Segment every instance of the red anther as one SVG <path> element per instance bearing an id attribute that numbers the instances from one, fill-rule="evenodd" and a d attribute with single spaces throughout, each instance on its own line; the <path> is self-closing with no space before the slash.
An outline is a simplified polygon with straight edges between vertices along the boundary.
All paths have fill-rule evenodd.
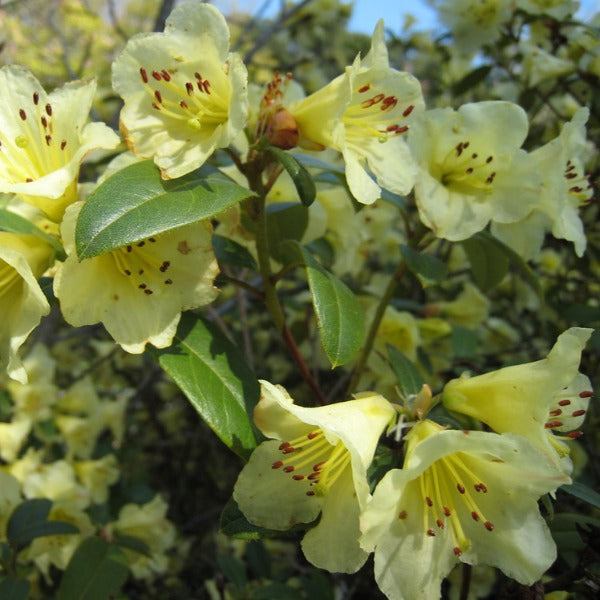
<path id="1" fill-rule="evenodd" d="M 37 91 L 33 93 L 33 101 L 35 105 L 37 105 L 39 101 L 39 94 Z"/>
<path id="2" fill-rule="evenodd" d="M 318 431 L 314 431 L 307 434 L 307 438 L 310 440 L 314 439 L 320 432 Z"/>
<path id="3" fill-rule="evenodd" d="M 202 81 L 197 81 L 197 87 L 200 92 L 203 93 L 204 91 L 202 84 Z"/>
<path id="4" fill-rule="evenodd" d="M 310 490 L 306 492 L 306 495 L 309 496 L 314 496 L 315 494 L 316 493 L 312 490 Z"/>
<path id="5" fill-rule="evenodd" d="M 425 498 L 426 504 L 430 507 L 434 506 L 433 505 L 433 501 L 428 497 Z"/>
<path id="6" fill-rule="evenodd" d="M 43 115 L 40 120 L 44 128 L 48 127 L 47 126 L 47 121 L 45 117 Z"/>
<path id="7" fill-rule="evenodd" d="M 179 102 L 180 107 L 184 109 L 188 109 L 188 107 L 187 103 L 183 100 Z"/>
<path id="8" fill-rule="evenodd" d="M 323 466 L 327 461 L 322 461 L 318 463 L 317 462 L 314 466 L 313 464 L 313 471 L 315 471 L 317 472 L 321 470 Z"/>
<path id="9" fill-rule="evenodd" d="M 480 518 L 477 512 L 472 510 L 471 515 L 474 521 L 479 521 Z"/>
<path id="10" fill-rule="evenodd" d="M 465 493 L 465 488 L 459 483 L 457 483 L 457 489 L 461 495 Z"/>
<path id="11" fill-rule="evenodd" d="M 488 156 L 486 160 L 487 165 L 488 164 L 492 162 L 493 160 L 493 156 Z"/>
<path id="12" fill-rule="evenodd" d="M 282 465 L 283 467 L 283 462 L 281 461 L 274 461 L 276 462 L 272 463 L 272 469 L 279 469 Z"/>
<path id="13" fill-rule="evenodd" d="M 195 71 L 194 76 L 198 81 L 202 81 L 202 79 L 201 75 L 197 72 L 196 73 Z"/>
<path id="14" fill-rule="evenodd" d="M 440 529 L 444 529 L 444 524 L 442 520 L 438 519 L 436 520 L 436 524 Z"/>
<path id="15" fill-rule="evenodd" d="M 410 105 L 402 112 L 403 117 L 406 117 L 410 115 L 414 109 L 415 107 L 414 105 Z"/>
<path id="16" fill-rule="evenodd" d="M 573 431 L 567 434 L 567 438 L 568 437 L 572 439 L 576 439 L 580 438 L 583 434 L 583 432 L 578 430 L 577 431 Z"/>
<path id="17" fill-rule="evenodd" d="M 364 85 L 360 88 L 358 90 L 359 93 L 363 93 L 369 90 L 370 88 L 370 84 L 365 84 L 367 85 Z"/>
<path id="18" fill-rule="evenodd" d="M 146 83 L 148 83 L 148 77 L 147 72 L 142 66 L 139 71 L 143 82 Z"/>
<path id="19" fill-rule="evenodd" d="M 202 82 L 202 83 L 204 90 L 207 94 L 210 94 L 210 82 L 207 80 L 206 80 Z"/>
<path id="20" fill-rule="evenodd" d="M 170 75 L 165 69 L 161 70 L 161 74 L 164 80 L 168 82 L 169 81 L 171 80 L 171 76 Z"/>
<path id="21" fill-rule="evenodd" d="M 155 80 L 160 81 L 162 80 L 160 73 L 159 73 L 156 71 L 152 71 L 152 76 Z"/>
<path id="22" fill-rule="evenodd" d="M 487 486 L 483 483 L 479 482 L 480 489 L 483 493 L 487 493 L 488 491 L 488 490 Z"/>
<path id="23" fill-rule="evenodd" d="M 161 110 L 159 106 L 155 103 L 153 101 L 152 105 L 153 109 L 154 107 L 155 109 L 160 111 Z"/>
<path id="24" fill-rule="evenodd" d="M 408 131 L 409 127 L 407 126 L 401 126 L 396 129 L 395 134 L 402 134 Z"/>
<path id="25" fill-rule="evenodd" d="M 427 530 L 427 535 L 431 537 L 435 537 L 435 535 L 436 535 L 434 531 L 430 529 Z"/>
<path id="26" fill-rule="evenodd" d="M 406 510 L 402 510 L 398 515 L 398 518 L 402 520 L 406 519 L 407 517 L 407 512 Z"/>
<path id="27" fill-rule="evenodd" d="M 312 481 L 318 480 L 319 476 L 320 478 L 320 473 L 316 472 L 314 472 L 309 475 L 308 474 L 308 479 Z"/>
<path id="28" fill-rule="evenodd" d="M 45 110 L 48 116 L 52 116 L 52 107 L 49 103 L 45 105 Z"/>
<path id="29" fill-rule="evenodd" d="M 448 507 L 444 506 L 443 508 L 443 512 L 446 517 L 449 517 L 451 515 L 451 511 Z"/>
<path id="30" fill-rule="evenodd" d="M 578 417 L 583 415 L 587 412 L 586 411 L 585 409 L 581 409 L 579 410 L 573 411 L 572 416 L 574 417 Z"/>
<path id="31" fill-rule="evenodd" d="M 162 98 L 161 93 L 157 90 L 155 90 L 154 95 L 157 101 L 162 104 Z"/>
<path id="32" fill-rule="evenodd" d="M 24 109 L 19 109 L 19 115 L 22 120 L 25 121 L 27 117 L 26 113 Z"/>
<path id="33" fill-rule="evenodd" d="M 297 481 L 300 481 L 304 479 L 304 475 L 296 474 L 298 475 L 293 475 L 292 478 L 293 479 Z"/>
<path id="34" fill-rule="evenodd" d="M 296 451 L 296 448 L 290 446 L 285 448 L 282 451 L 283 454 L 288 454 L 293 452 Z"/>
<path id="35" fill-rule="evenodd" d="M 295 470 L 295 467 L 293 465 L 289 465 L 285 467 L 284 467 L 283 471 L 287 473 L 291 472 Z"/>
<path id="36" fill-rule="evenodd" d="M 185 86 L 187 91 L 188 95 L 191 95 L 193 92 L 193 84 L 190 82 L 186 82 Z"/>
<path id="37" fill-rule="evenodd" d="M 582 398 L 588 398 L 593 396 L 593 391 L 589 390 L 591 391 L 583 391 L 579 393 L 579 397 Z"/>
<path id="38" fill-rule="evenodd" d="M 45 136 L 45 140 L 47 145 L 49 146 L 51 144 L 52 140 L 52 136 L 48 134 L 46 135 Z"/>
<path id="39" fill-rule="evenodd" d="M 562 414 L 562 410 L 559 408 L 549 411 L 549 415 L 552 416 L 558 416 Z"/>
<path id="40" fill-rule="evenodd" d="M 492 522 L 488 521 L 487 520 L 484 524 L 485 528 L 489 531 L 493 531 L 494 527 L 494 525 Z"/>
<path id="41" fill-rule="evenodd" d="M 563 426 L 563 422 L 561 421 L 555 420 L 557 421 L 551 421 L 545 424 L 545 428 L 547 428 L 551 429 L 561 427 Z"/>
<path id="42" fill-rule="evenodd" d="M 66 140 L 62 140 L 60 147 L 62 151 L 63 149 L 64 151 L 65 146 L 66 148 L 67 142 Z"/>
<path id="43" fill-rule="evenodd" d="M 396 97 L 394 96 L 388 96 L 383 99 L 382 103 L 381 110 L 387 110 L 388 108 L 392 108 L 396 106 L 398 101 Z"/>
<path id="44" fill-rule="evenodd" d="M 385 131 L 388 132 L 396 132 L 399 127 L 399 125 L 395 124 L 388 126 Z"/>
<path id="45" fill-rule="evenodd" d="M 453 553 L 457 556 L 461 556 L 462 554 L 462 552 L 460 548 L 456 547 L 453 548 Z"/>
<path id="46" fill-rule="evenodd" d="M 462 147 L 463 145 L 463 149 L 465 149 L 469 147 L 470 143 L 469 141 L 465 141 L 467 142 L 463 142 Z"/>
<path id="47" fill-rule="evenodd" d="M 572 179 L 577 177 L 577 174 L 575 173 L 568 173 L 564 176 L 568 179 Z"/>
<path id="48" fill-rule="evenodd" d="M 467 175 L 468 174 L 472 174 L 474 169 L 472 167 L 468 167 L 466 170 Z"/>
<path id="49" fill-rule="evenodd" d="M 278 449 L 281 450 L 282 450 L 289 447 L 291 445 L 290 442 L 286 442 L 288 441 L 284 442 L 283 442 L 280 444 Z"/>
<path id="50" fill-rule="evenodd" d="M 559 406 L 566 406 L 571 404 L 571 400 L 567 399 L 562 399 L 564 400 L 560 400 L 558 403 Z"/>

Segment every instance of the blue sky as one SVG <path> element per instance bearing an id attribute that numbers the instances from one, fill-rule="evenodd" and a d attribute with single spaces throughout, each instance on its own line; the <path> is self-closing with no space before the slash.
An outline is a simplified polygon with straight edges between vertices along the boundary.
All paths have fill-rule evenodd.
<path id="1" fill-rule="evenodd" d="M 371 33 L 378 19 L 383 17 L 387 27 L 394 31 L 399 32 L 403 26 L 405 14 L 410 13 L 417 17 L 421 29 L 430 28 L 436 24 L 435 13 L 424 0 L 355 0 L 353 14 L 350 24 L 352 30 L 367 33 Z M 228 10 L 235 9 L 253 13 L 257 11 L 264 4 L 265 0 L 213 0 L 214 4 L 226 14 Z M 583 18 L 588 18 L 595 12 L 600 12 L 600 0 L 580 0 L 581 6 L 580 12 Z M 280 0 L 266 0 L 269 3 L 267 14 L 271 15 L 279 10 Z"/>

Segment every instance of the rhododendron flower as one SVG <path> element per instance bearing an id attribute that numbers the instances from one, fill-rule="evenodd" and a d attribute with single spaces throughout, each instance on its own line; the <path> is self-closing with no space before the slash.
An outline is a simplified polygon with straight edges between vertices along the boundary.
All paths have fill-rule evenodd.
<path id="1" fill-rule="evenodd" d="M 76 203 L 67 210 L 62 227 L 62 234 L 68 256 L 55 277 L 54 290 L 65 318 L 70 324 L 77 327 L 102 322 L 112 337 L 129 353 L 142 353 L 147 342 L 159 348 L 170 346 L 180 318 L 181 311 L 199 307 L 212 301 L 218 292 L 212 285 L 218 270 L 211 243 L 211 227 L 205 222 L 193 223 L 80 262 L 75 253 L 74 234 L 76 219 L 83 203 Z"/>
<path id="2" fill-rule="evenodd" d="M 311 523 L 321 513 L 320 522 L 303 536 L 302 547 L 306 558 L 316 566 L 336 572 L 355 572 L 366 560 L 367 555 L 358 545 L 360 512 L 365 506 L 370 493 L 365 471 L 371 462 L 380 435 L 394 417 L 394 408 L 381 396 L 368 392 L 351 401 L 315 408 L 298 407 L 282 387 L 261 381 L 262 393 L 254 413 L 255 423 L 266 436 L 274 439 L 263 443 L 255 450 L 240 475 L 234 489 L 234 498 L 249 521 L 260 526 L 283 531 L 298 523 Z"/>
<path id="3" fill-rule="evenodd" d="M 246 69 L 238 55 L 229 53 L 229 31 L 223 15 L 213 5 L 196 2 L 187 2 L 177 6 L 167 19 L 164 33 L 140 34 L 132 37 L 113 65 L 113 86 L 125 102 L 120 118 L 120 128 L 131 150 L 142 157 L 152 157 L 165 179 L 179 177 L 201 166 L 215 149 L 228 146 L 244 127 L 248 110 Z"/>
<path id="4" fill-rule="evenodd" d="M 403 468 L 390 470 L 378 485 L 361 519 L 361 544 L 366 550 L 375 551 L 375 576 L 380 589 L 392 600 L 429 600 L 441 596 L 441 581 L 459 561 L 469 564 L 485 564 L 499 568 L 508 576 L 524 584 L 532 585 L 556 559 L 556 549 L 549 531 L 539 512 L 537 500 L 571 479 L 548 465 L 543 455 L 525 439 L 517 435 L 482 432 L 447 430 L 432 421 L 421 421 L 409 433 Z"/>
<path id="5" fill-rule="evenodd" d="M 450 381 L 443 389 L 443 404 L 450 410 L 465 414 L 480 420 L 499 433 L 510 432 L 518 434 L 528 439 L 548 457 L 552 463 L 569 473 L 571 466 L 566 456 L 569 448 L 551 431 L 572 432 L 565 438 L 580 436 L 576 430 L 582 422 L 592 393 L 590 379 L 578 372 L 581 353 L 593 330 L 585 328 L 572 328 L 560 335 L 546 358 L 535 362 L 505 367 L 499 370 L 473 377 L 463 377 Z"/>
<path id="6" fill-rule="evenodd" d="M 342 153 L 346 167 L 346 178 L 351 192 L 358 201 L 369 205 L 381 196 L 380 186 L 399 194 L 406 194 L 412 189 L 417 168 L 401 135 L 407 131 L 414 116 L 424 105 L 420 85 L 417 79 L 408 73 L 397 71 L 389 67 L 388 56 L 384 41 L 383 21 L 379 21 L 374 32 L 370 51 L 363 61 L 359 55 L 346 71 L 323 88 L 299 102 L 290 104 L 288 110 L 295 119 L 299 134 L 299 145 L 314 149 L 330 147 Z M 375 175 L 377 183 L 371 179 L 366 167 Z"/>
<path id="7" fill-rule="evenodd" d="M 93 149 L 114 149 L 119 143 L 119 138 L 110 128 L 101 122 L 86 123 L 96 88 L 96 81 L 77 81 L 69 83 L 47 94 L 34 76 L 24 68 L 14 65 L 8 65 L 0 68 L 0 192 L 18 194 L 22 200 L 39 208 L 55 221 L 60 221 L 65 208 L 77 199 L 77 180 L 81 161 Z"/>
<path id="8" fill-rule="evenodd" d="M 50 307 L 37 281 L 48 267 L 54 255 L 52 247 L 36 236 L 4 232 L 0 232 L 0 315 L 0 369 L 6 369 L 10 377 L 22 383 L 27 381 L 26 372 L 17 355 L 18 350 L 30 333 L 39 323 L 42 316 L 48 314 Z"/>
<path id="9" fill-rule="evenodd" d="M 532 207 L 522 200 L 520 192 L 521 180 L 512 176 L 513 159 L 527 134 L 528 124 L 525 112 L 516 104 L 500 101 L 489 101 L 462 105 L 457 112 L 449 108 L 431 110 L 415 123 L 408 135 L 409 144 L 420 168 L 415 184 L 415 197 L 421 220 L 439 237 L 455 241 L 463 240 L 486 227 L 491 218 L 498 222 L 513 222 L 525 217 Z"/>
<path id="10" fill-rule="evenodd" d="M 585 125 L 589 116 L 589 108 L 582 107 L 576 112 L 571 121 L 564 124 L 559 135 L 548 143 L 528 154 L 521 152 L 518 159 L 519 166 L 516 175 L 519 179 L 526 174 L 530 181 L 529 187 L 521 192 L 521 199 L 531 210 L 524 220 L 514 223 L 492 223 L 492 232 L 516 250 L 526 258 L 533 258 L 540 250 L 545 232 L 550 231 L 554 237 L 567 240 L 574 244 L 576 254 L 581 257 L 585 251 L 587 241 L 579 214 L 579 207 L 588 203 L 593 197 L 592 186 L 585 173 L 585 161 L 588 155 Z"/>

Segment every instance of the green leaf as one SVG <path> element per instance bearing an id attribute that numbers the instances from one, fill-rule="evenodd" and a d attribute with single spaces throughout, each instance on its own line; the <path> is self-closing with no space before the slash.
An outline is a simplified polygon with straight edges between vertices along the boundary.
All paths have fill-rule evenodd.
<path id="1" fill-rule="evenodd" d="M 121 535 L 117 534 L 114 539 L 114 543 L 120 547 L 129 550 L 133 551 L 148 557 L 153 556 L 147 543 L 137 537 Z"/>
<path id="2" fill-rule="evenodd" d="M 3 600 L 26 600 L 28 596 L 30 585 L 28 581 L 23 580 L 10 576 L 0 580 L 0 598 Z"/>
<path id="3" fill-rule="evenodd" d="M 65 256 L 64 249 L 58 240 L 54 237 L 46 233 L 40 229 L 34 224 L 27 219 L 18 214 L 0 207 L 0 230 L 15 233 L 33 235 L 45 241 L 54 248 L 60 258 Z"/>
<path id="4" fill-rule="evenodd" d="M 499 284 L 508 272 L 509 264 L 508 256 L 502 250 L 486 237 L 477 234 L 472 237 L 461 242 L 469 260 L 474 280 L 477 286 L 484 292 L 489 290 Z"/>
<path id="5" fill-rule="evenodd" d="M 247 582 L 245 567 L 243 563 L 235 557 L 227 555 L 219 555 L 217 558 L 217 562 L 220 569 L 226 580 L 227 580 L 242 590 L 245 586 Z"/>
<path id="6" fill-rule="evenodd" d="M 316 196 L 316 186 L 310 174 L 307 170 L 293 155 L 278 148 L 270 146 L 268 151 L 272 156 L 289 174 L 296 188 L 299 197 L 303 205 L 307 207 L 311 205 L 314 201 Z"/>
<path id="7" fill-rule="evenodd" d="M 451 340 L 453 351 L 456 358 L 472 358 L 476 356 L 477 352 L 478 337 L 475 331 L 455 324 L 452 329 Z"/>
<path id="8" fill-rule="evenodd" d="M 270 252 L 272 257 L 283 264 L 287 264 L 295 259 L 296 254 L 289 251 L 289 246 L 281 244 L 290 240 L 296 241 L 300 241 L 306 230 L 308 223 L 308 209 L 303 205 L 299 203 L 288 203 L 282 202 L 269 204 L 266 209 L 267 227 Z"/>
<path id="9" fill-rule="evenodd" d="M 211 217 L 252 195 L 251 191 L 236 184 L 212 165 L 206 164 L 199 169 L 180 178 L 171 180 L 161 180 L 160 172 L 151 161 L 143 161 L 129 166 L 117 172 L 96 188 L 82 208 L 78 218 L 75 233 L 76 251 L 80 259 L 88 258 L 197 221 Z"/>
<path id="10" fill-rule="evenodd" d="M 13 510 L 7 525 L 6 534 L 9 544 L 18 551 L 24 548 L 37 538 L 46 536 L 72 534 L 78 533 L 79 529 L 71 523 L 47 520 L 52 504 L 48 499 L 37 498 L 24 501 Z"/>
<path id="11" fill-rule="evenodd" d="M 447 266 L 439 259 L 433 256 L 419 252 L 406 245 L 402 244 L 401 251 L 408 267 L 419 279 L 422 283 L 424 287 L 431 284 L 440 282 L 445 279 L 447 272 Z"/>
<path id="12" fill-rule="evenodd" d="M 98 537 L 87 537 L 79 546 L 73 555 L 63 575 L 57 595 L 57 600 L 105 600 L 117 593 L 128 577 L 128 571 L 122 551 L 116 546 Z"/>
<path id="13" fill-rule="evenodd" d="M 356 297 L 350 289 L 334 275 L 323 268 L 313 257 L 308 250 L 299 246 L 306 266 L 307 276 L 318 325 L 324 349 L 333 367 L 344 364 L 353 359 L 361 347 L 364 339 L 365 332 L 364 313 Z"/>
<path id="14" fill-rule="evenodd" d="M 257 270 L 256 262 L 254 258 L 246 248 L 238 243 L 226 237 L 216 234 L 212 235 L 212 243 L 216 258 L 220 264 L 225 264 L 233 266 Z"/>
<path id="15" fill-rule="evenodd" d="M 600 508 L 600 494 L 594 490 L 583 484 L 578 482 L 573 482 L 572 484 L 564 485 L 559 488 L 561 490 L 597 508 Z"/>
<path id="16" fill-rule="evenodd" d="M 415 365 L 401 352 L 392 346 L 387 344 L 387 349 L 391 367 L 397 379 L 398 384 L 402 392 L 406 396 L 418 393 L 425 382 Z"/>
<path id="17" fill-rule="evenodd" d="M 152 351 L 161 366 L 180 388 L 203 419 L 226 445 L 243 458 L 247 458 L 256 445 L 256 439 L 250 417 L 260 394 L 259 386 L 255 375 L 245 362 L 237 347 L 228 340 L 218 328 L 195 315 L 188 313 L 182 317 L 173 345 L 169 348 Z"/>
<path id="18" fill-rule="evenodd" d="M 250 540 L 246 545 L 246 560 L 249 569 L 255 578 L 271 578 L 271 555 L 262 540 Z"/>
<path id="19" fill-rule="evenodd" d="M 485 79 L 492 69 L 492 65 L 483 65 L 471 71 L 460 80 L 452 86 L 452 93 L 454 96 L 459 95 L 469 90 L 485 80 Z"/>

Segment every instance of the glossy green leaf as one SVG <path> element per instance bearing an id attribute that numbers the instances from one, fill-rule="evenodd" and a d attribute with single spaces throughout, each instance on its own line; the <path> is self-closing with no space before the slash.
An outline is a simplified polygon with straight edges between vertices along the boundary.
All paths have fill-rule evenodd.
<path id="1" fill-rule="evenodd" d="M 171 180 L 162 180 L 159 171 L 151 161 L 143 161 L 129 166 L 117 172 L 96 188 L 82 208 L 78 218 L 75 233 L 76 251 L 80 259 L 88 258 L 172 229 L 211 217 L 252 195 L 251 191 L 236 184 L 212 165 L 205 164 L 199 169 L 180 178 Z"/>
<path id="2" fill-rule="evenodd" d="M 182 317 L 173 345 L 167 349 L 153 350 L 160 365 L 170 376 L 180 388 L 199 414 L 224 443 L 240 456 L 247 458 L 251 451 L 256 445 L 256 439 L 251 419 L 252 412 L 261 392 L 255 375 L 247 365 L 238 348 L 229 341 L 218 328 L 195 315 L 188 313 Z"/>
<path id="3" fill-rule="evenodd" d="M 42 239 L 52 246 L 60 256 L 64 256 L 64 249 L 58 240 L 54 237 L 46 233 L 40 229 L 32 222 L 18 214 L 0 207 L 0 230 L 15 233 L 34 235 Z"/>
<path id="4" fill-rule="evenodd" d="M 573 482 L 572 484 L 564 485 L 559 488 L 561 490 L 599 509 L 600 509 L 600 494 L 591 488 L 579 482 Z"/>
<path id="5" fill-rule="evenodd" d="M 285 169 L 290 176 L 296 188 L 299 198 L 304 206 L 309 206 L 314 202 L 316 195 L 316 187 L 312 177 L 306 168 L 299 162 L 295 156 L 276 147 L 269 147 L 269 152 L 274 159 Z"/>
<path id="6" fill-rule="evenodd" d="M 418 393 L 425 382 L 414 363 L 401 352 L 392 346 L 387 344 L 387 349 L 391 367 L 397 379 L 398 385 L 405 396 Z"/>
<path id="7" fill-rule="evenodd" d="M 98 537 L 87 537 L 79 546 L 73 555 L 63 575 L 57 595 L 55 600 L 106 600 L 117 593 L 128 577 L 128 570 L 123 553 L 118 547 Z"/>
<path id="8" fill-rule="evenodd" d="M 238 243 L 226 237 L 216 234 L 212 235 L 212 243 L 216 258 L 220 264 L 225 264 L 237 267 L 248 268 L 253 270 L 257 270 L 256 262 L 254 258 L 246 248 Z"/>
<path id="9" fill-rule="evenodd" d="M 447 276 L 447 267 L 444 262 L 434 256 L 422 253 L 406 245 L 402 244 L 401 251 L 408 267 L 420 280 L 424 287 L 431 284 L 441 282 Z"/>
<path id="10" fill-rule="evenodd" d="M 300 241 L 306 230 L 308 223 L 308 209 L 303 205 L 299 203 L 286 203 L 280 202 L 267 205 L 267 227 L 270 252 L 272 257 L 279 262 L 286 264 L 294 260 L 296 256 L 296 252 L 290 252 L 290 245 L 281 243 L 291 240 L 296 241 Z"/>
<path id="11" fill-rule="evenodd" d="M 470 263 L 474 281 L 479 288 L 484 292 L 493 288 L 498 285 L 508 272 L 509 264 L 509 258 L 502 250 L 487 238 L 477 234 L 472 237 L 462 242 L 463 247 Z"/>
<path id="12" fill-rule="evenodd" d="M 347 363 L 355 357 L 362 345 L 365 333 L 364 313 L 354 293 L 341 281 L 333 274 L 325 270 L 305 248 L 300 247 L 306 267 L 307 275 L 318 325 L 324 349 L 333 367 Z"/>
<path id="13" fill-rule="evenodd" d="M 59 521 L 47 520 L 52 504 L 48 499 L 37 498 L 24 501 L 14 509 L 7 524 L 6 533 L 7 540 L 12 547 L 18 550 L 23 549 L 35 539 L 43 536 L 74 534 L 79 532 L 78 528 L 71 523 Z"/>
<path id="14" fill-rule="evenodd" d="M 455 324 L 452 329 L 451 340 L 453 351 L 456 358 L 472 358 L 476 356 L 477 352 L 478 337 L 475 331 Z"/>
<path id="15" fill-rule="evenodd" d="M 23 580 L 10 576 L 0 580 L 0 598 L 3 600 L 25 600 L 28 598 L 30 585 L 28 581 Z"/>
<path id="16" fill-rule="evenodd" d="M 460 95 L 474 87 L 486 79 L 491 70 L 491 65 L 485 65 L 478 67 L 468 73 L 460 80 L 452 86 L 452 92 L 454 96 Z"/>

